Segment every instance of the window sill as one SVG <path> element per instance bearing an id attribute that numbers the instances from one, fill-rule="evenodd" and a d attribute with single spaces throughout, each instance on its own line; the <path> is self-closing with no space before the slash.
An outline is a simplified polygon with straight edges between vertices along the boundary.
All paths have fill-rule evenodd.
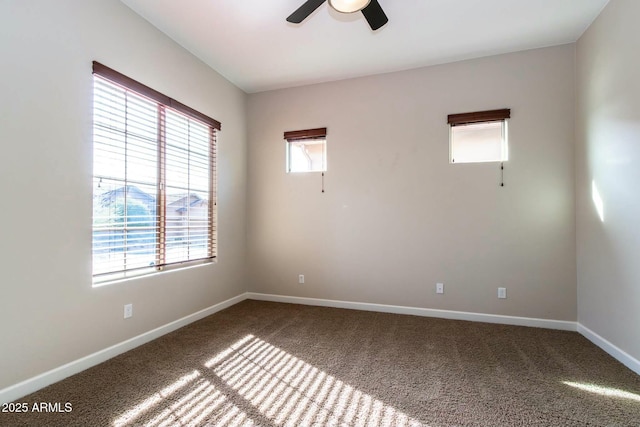
<path id="1" fill-rule="evenodd" d="M 152 267 L 145 269 L 138 270 L 130 272 L 115 273 L 111 275 L 103 277 L 99 279 L 93 278 L 92 288 L 97 288 L 131 281 L 143 278 L 147 278 L 160 275 L 202 267 L 213 264 L 217 264 L 217 258 L 214 258 L 173 265 L 166 266 L 162 270 L 158 270 Z"/>

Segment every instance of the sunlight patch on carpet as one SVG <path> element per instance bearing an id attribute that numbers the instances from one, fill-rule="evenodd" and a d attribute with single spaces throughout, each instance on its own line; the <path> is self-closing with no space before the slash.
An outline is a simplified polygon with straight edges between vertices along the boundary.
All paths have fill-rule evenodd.
<path id="1" fill-rule="evenodd" d="M 252 335 L 248 335 L 203 364 L 211 373 L 195 370 L 154 394 L 121 415 L 113 423 L 114 427 L 141 425 L 152 427 L 175 426 L 254 426 L 262 423 L 240 409 L 246 403 L 239 403 L 238 399 L 250 404 L 275 426 L 286 426 L 321 425 L 325 426 L 420 427 L 428 426 L 375 398 L 275 346 Z"/>
<path id="2" fill-rule="evenodd" d="M 323 425 L 361 425 L 380 427 L 426 427 L 425 425 L 387 404 L 359 390 L 282 350 L 256 337 L 249 335 L 204 364 L 267 418 L 278 426 Z"/>
<path id="3" fill-rule="evenodd" d="M 122 427 L 132 425 L 139 425 L 163 427 L 168 426 L 200 426 L 208 416 L 214 419 L 216 425 L 235 426 L 254 426 L 253 421 L 248 419 L 246 414 L 229 402 L 225 395 L 214 387 L 209 381 L 201 377 L 201 372 L 197 370 L 185 376 L 154 394 L 119 417 L 113 423 L 113 427 Z M 208 418 L 206 422 L 212 422 Z M 215 412 L 215 416 L 211 415 Z"/>
<path id="4" fill-rule="evenodd" d="M 128 424 L 150 409 L 154 407 L 180 389 L 192 382 L 201 375 L 199 371 L 195 370 L 190 374 L 184 376 L 165 388 L 151 396 L 125 413 L 114 421 L 114 427 L 120 427 Z"/>
<path id="5" fill-rule="evenodd" d="M 567 385 L 581 390 L 586 391 L 604 396 L 626 399 L 634 400 L 640 402 L 640 395 L 633 393 L 613 388 L 605 387 L 592 384 L 581 383 L 566 381 L 562 382 Z"/>

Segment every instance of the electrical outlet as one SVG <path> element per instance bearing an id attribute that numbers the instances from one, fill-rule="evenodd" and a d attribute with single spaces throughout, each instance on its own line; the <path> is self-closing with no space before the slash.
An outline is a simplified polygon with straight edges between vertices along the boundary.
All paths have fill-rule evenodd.
<path id="1" fill-rule="evenodd" d="M 436 283 L 436 293 L 439 294 L 443 294 L 444 292 L 444 284 L 442 283 Z"/>
<path id="2" fill-rule="evenodd" d="M 133 313 L 133 308 L 132 304 L 128 304 L 124 305 L 124 318 L 126 319 L 132 317 Z"/>
<path id="3" fill-rule="evenodd" d="M 507 288 L 498 288 L 498 298 L 501 299 L 505 299 L 507 298 L 506 289 Z"/>
<path id="4" fill-rule="evenodd" d="M 304 284 L 305 282 L 305 278 L 303 274 L 300 274 L 298 278 L 299 284 Z"/>

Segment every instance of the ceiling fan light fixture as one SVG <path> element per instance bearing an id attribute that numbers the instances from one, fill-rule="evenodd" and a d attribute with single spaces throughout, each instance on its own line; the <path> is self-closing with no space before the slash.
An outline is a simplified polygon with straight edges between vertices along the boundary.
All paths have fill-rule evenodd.
<path id="1" fill-rule="evenodd" d="M 338 12 L 343 13 L 354 13 L 360 11 L 369 5 L 370 0 L 328 0 L 329 5 Z"/>

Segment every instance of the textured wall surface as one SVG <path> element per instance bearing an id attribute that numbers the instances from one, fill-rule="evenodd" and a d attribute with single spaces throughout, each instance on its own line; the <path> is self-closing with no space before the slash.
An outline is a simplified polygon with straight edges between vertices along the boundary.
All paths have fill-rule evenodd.
<path id="1" fill-rule="evenodd" d="M 573 148 L 574 134 L 574 45 L 567 45 L 376 76 L 249 95 L 248 234 L 250 289 L 255 292 L 564 320 L 576 320 L 575 231 Z M 449 165 L 447 114 L 511 107 L 509 160 L 505 165 L 505 187 L 500 187 L 499 163 Z M 322 194 L 320 174 L 285 174 L 285 131 L 327 126 L 328 168 L 325 179 L 326 192 Z M 508 299 L 497 300 L 497 287 L 507 287 Z M 445 295 L 435 295 L 435 282 L 445 282 Z M 306 284 L 298 285 L 298 274 L 306 274 Z"/>
<path id="2" fill-rule="evenodd" d="M 78 359 L 244 292 L 246 153 L 246 95 L 143 20 L 118 0 L 64 1 L 0 1 L 0 95 L 2 99 L 0 118 L 0 192 L 3 202 L 0 212 L 0 261 L 2 268 L 0 283 L 0 389 Z M 219 142 L 219 263 L 96 288 L 92 288 L 91 267 L 92 165 L 92 60 L 96 60 L 223 122 Z M 134 317 L 123 321 L 123 304 L 134 303 Z"/>
<path id="3" fill-rule="evenodd" d="M 640 65 L 640 29 L 636 23 L 640 12 L 640 2 L 633 0 L 612 0 L 579 41 L 577 45 L 577 118 L 576 122 L 577 256 L 579 322 L 636 359 L 640 361 L 640 331 L 637 326 L 640 322 L 640 264 L 637 257 L 640 252 L 640 198 L 638 194 L 640 150 L 640 81 L 637 76 Z M 602 221 L 593 202 L 594 184 L 602 201 L 603 215 Z"/>

